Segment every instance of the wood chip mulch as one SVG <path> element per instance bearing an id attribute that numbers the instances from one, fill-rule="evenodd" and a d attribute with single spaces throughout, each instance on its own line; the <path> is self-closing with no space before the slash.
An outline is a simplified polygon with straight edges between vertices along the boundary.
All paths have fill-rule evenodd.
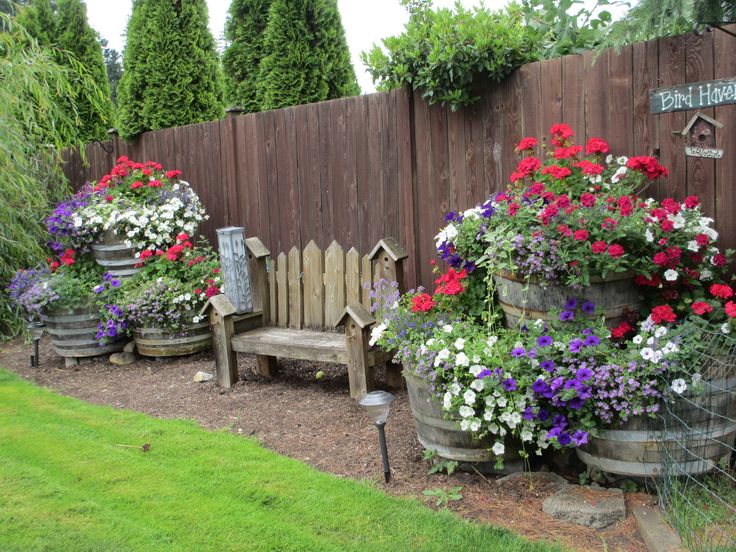
<path id="1" fill-rule="evenodd" d="M 447 506 L 463 518 L 504 527 L 527 538 L 558 541 L 573 551 L 647 552 L 631 514 L 622 522 L 604 530 L 596 530 L 556 520 L 542 512 L 542 501 L 556 490 L 552 485 L 531 482 L 524 477 L 498 483 L 499 477 L 457 472 L 451 476 L 429 473 L 416 435 L 405 390 L 392 390 L 396 396 L 386 430 L 392 473 L 391 483 L 384 484 L 377 436 L 364 411 L 349 395 L 346 369 L 341 366 L 301 361 L 280 360 L 279 375 L 269 380 L 255 374 L 255 357 L 239 355 L 239 367 L 243 380 L 229 390 L 219 389 L 214 382 L 195 383 L 191 380 L 197 371 L 215 372 L 214 360 L 210 353 L 163 360 L 141 359 L 129 366 L 119 367 L 109 363 L 106 356 L 83 360 L 76 369 L 64 369 L 64 361 L 53 353 L 48 336 L 43 337 L 40 369 L 29 367 L 30 345 L 17 341 L 0 345 L 0 365 L 37 384 L 91 403 L 135 410 L 157 417 L 193 419 L 207 429 L 226 428 L 237 434 L 256 437 L 263 446 L 337 476 L 372 481 L 388 494 L 414 497 L 434 508 L 434 501 L 421 493 L 425 490 L 461 486 L 462 499 Z M 655 499 L 643 493 L 626 493 L 627 503 L 655 503 Z M 315 375 L 319 370 L 325 373 L 324 379 L 317 381 Z M 575 472 L 563 474 L 573 480 Z M 384 381 L 379 371 L 377 381 Z"/>

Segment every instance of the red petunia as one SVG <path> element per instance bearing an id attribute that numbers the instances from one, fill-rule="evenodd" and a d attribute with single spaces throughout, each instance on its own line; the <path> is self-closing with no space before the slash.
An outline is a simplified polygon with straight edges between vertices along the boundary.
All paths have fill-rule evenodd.
<path id="1" fill-rule="evenodd" d="M 664 220 L 660 222 L 660 229 L 664 232 L 669 232 L 673 230 L 674 228 L 674 224 L 672 221 L 668 220 Z"/>
<path id="2" fill-rule="evenodd" d="M 693 209 L 700 205 L 700 202 L 698 197 L 693 195 L 686 197 L 684 203 L 685 207 L 689 209 Z"/>
<path id="3" fill-rule="evenodd" d="M 712 306 L 706 302 L 702 301 L 696 301 L 691 306 L 693 312 L 698 315 L 701 316 L 707 313 L 711 313 L 713 310 Z"/>
<path id="4" fill-rule="evenodd" d="M 729 285 L 725 284 L 712 284 L 709 289 L 710 293 L 715 297 L 726 299 L 733 297 L 733 289 Z"/>
<path id="5" fill-rule="evenodd" d="M 666 254 L 667 253 L 661 252 L 659 252 L 654 255 L 653 259 L 653 263 L 658 266 L 664 266 L 668 264 L 669 263 L 669 259 Z"/>
<path id="6" fill-rule="evenodd" d="M 435 305 L 435 303 L 430 295 L 426 293 L 422 293 L 412 298 L 412 312 L 427 312 L 431 310 Z"/>
<path id="7" fill-rule="evenodd" d="M 709 244 L 710 242 L 710 237 L 705 234 L 696 234 L 695 239 L 696 243 L 700 246 L 705 246 Z"/>
<path id="8" fill-rule="evenodd" d="M 608 247 L 608 254 L 613 258 L 618 258 L 622 256 L 625 252 L 623 247 L 621 245 L 617 244 L 613 244 Z"/>
<path id="9" fill-rule="evenodd" d="M 587 155 L 608 153 L 609 149 L 608 143 L 604 140 L 600 138 L 595 137 L 591 137 L 586 145 L 585 150 Z"/>
<path id="10" fill-rule="evenodd" d="M 597 241 L 592 244 L 592 249 L 593 253 L 603 253 L 608 249 L 608 245 L 603 241 Z"/>
<path id="11" fill-rule="evenodd" d="M 726 263 L 726 258 L 722 253 L 721 255 L 720 253 L 713 256 L 711 261 L 714 266 L 724 266 Z"/>
<path id="12" fill-rule="evenodd" d="M 652 319 L 655 323 L 660 324 L 664 322 L 673 322 L 676 320 L 676 316 L 672 308 L 668 305 L 660 305 L 653 308 L 651 314 Z"/>
<path id="13" fill-rule="evenodd" d="M 677 246 L 674 246 L 667 248 L 665 252 L 666 254 L 670 259 L 677 260 L 681 257 L 682 250 L 678 247 Z"/>

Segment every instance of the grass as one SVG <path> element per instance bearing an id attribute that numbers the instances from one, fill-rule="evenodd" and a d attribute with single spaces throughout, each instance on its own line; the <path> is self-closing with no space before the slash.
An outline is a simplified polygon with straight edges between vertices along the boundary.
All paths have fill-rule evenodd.
<path id="1" fill-rule="evenodd" d="M 134 412 L 94 406 L 41 389 L 0 368 L 0 551 L 52 550 L 107 550 L 272 550 L 277 551 L 462 550 L 551 552 L 562 550 L 559 546 L 525 541 L 504 530 L 466 522 L 447 511 L 434 512 L 416 501 L 389 497 L 368 484 L 334 477 L 259 447 L 255 441 L 224 432 L 209 432 L 188 421 L 154 419 Z"/>

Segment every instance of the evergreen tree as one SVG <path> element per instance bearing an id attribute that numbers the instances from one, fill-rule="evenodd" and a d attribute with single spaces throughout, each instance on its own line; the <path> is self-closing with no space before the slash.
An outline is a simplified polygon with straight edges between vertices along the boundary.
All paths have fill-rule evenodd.
<path id="1" fill-rule="evenodd" d="M 224 74 L 225 98 L 228 105 L 239 106 L 247 112 L 256 112 L 260 110 L 256 97 L 256 86 L 259 67 L 263 54 L 263 36 L 268 20 L 269 8 L 274 0 L 233 0 L 229 9 L 229 13 L 225 26 L 225 35 L 228 45 L 222 55 Z"/>
<path id="2" fill-rule="evenodd" d="M 79 119 L 81 138 L 87 142 L 105 139 L 113 117 L 113 109 L 102 52 L 97 33 L 88 25 L 86 7 L 81 0 L 59 0 L 53 3 L 49 0 L 34 0 L 28 6 L 19 12 L 17 19 L 37 41 L 42 47 L 55 49 L 54 54 L 58 63 L 71 69 L 73 85 L 83 87 L 91 80 L 97 84 L 95 90 L 88 90 L 73 101 L 68 98 L 60 102 L 63 107 Z"/>
<path id="3" fill-rule="evenodd" d="M 118 87 L 118 123 L 121 136 L 130 140 L 142 132 L 217 119 L 223 116 L 221 75 L 214 40 L 207 26 L 208 14 L 205 0 L 134 0 L 132 13 L 126 33 L 127 41 L 123 56 L 124 71 Z"/>
<path id="4" fill-rule="evenodd" d="M 100 42 L 103 49 L 103 55 L 110 91 L 111 99 L 114 105 L 117 105 L 117 88 L 123 71 L 120 52 L 112 48 L 108 48 L 108 41 L 103 38 Z"/>
<path id="5" fill-rule="evenodd" d="M 269 13 L 269 19 L 264 38 L 264 48 L 266 55 L 261 62 L 258 80 L 258 100 L 262 110 L 272 109 L 360 94 L 337 5 L 336 0 L 274 0 Z"/>

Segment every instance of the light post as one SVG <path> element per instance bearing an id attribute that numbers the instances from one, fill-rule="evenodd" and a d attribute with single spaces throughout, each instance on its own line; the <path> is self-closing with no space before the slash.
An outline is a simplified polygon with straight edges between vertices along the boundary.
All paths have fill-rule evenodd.
<path id="1" fill-rule="evenodd" d="M 45 330 L 45 324 L 42 322 L 34 321 L 30 321 L 27 327 L 30 334 L 33 339 L 34 345 L 34 353 L 31 357 L 31 367 L 39 367 L 40 364 L 39 347 L 40 340 Z"/>
<path id="2" fill-rule="evenodd" d="M 393 394 L 383 391 L 374 391 L 365 395 L 359 402 L 360 405 L 366 407 L 367 412 L 373 423 L 378 430 L 380 447 L 384 471 L 385 482 L 388 483 L 391 475 L 384 428 L 390 412 L 390 404 L 395 398 Z"/>

